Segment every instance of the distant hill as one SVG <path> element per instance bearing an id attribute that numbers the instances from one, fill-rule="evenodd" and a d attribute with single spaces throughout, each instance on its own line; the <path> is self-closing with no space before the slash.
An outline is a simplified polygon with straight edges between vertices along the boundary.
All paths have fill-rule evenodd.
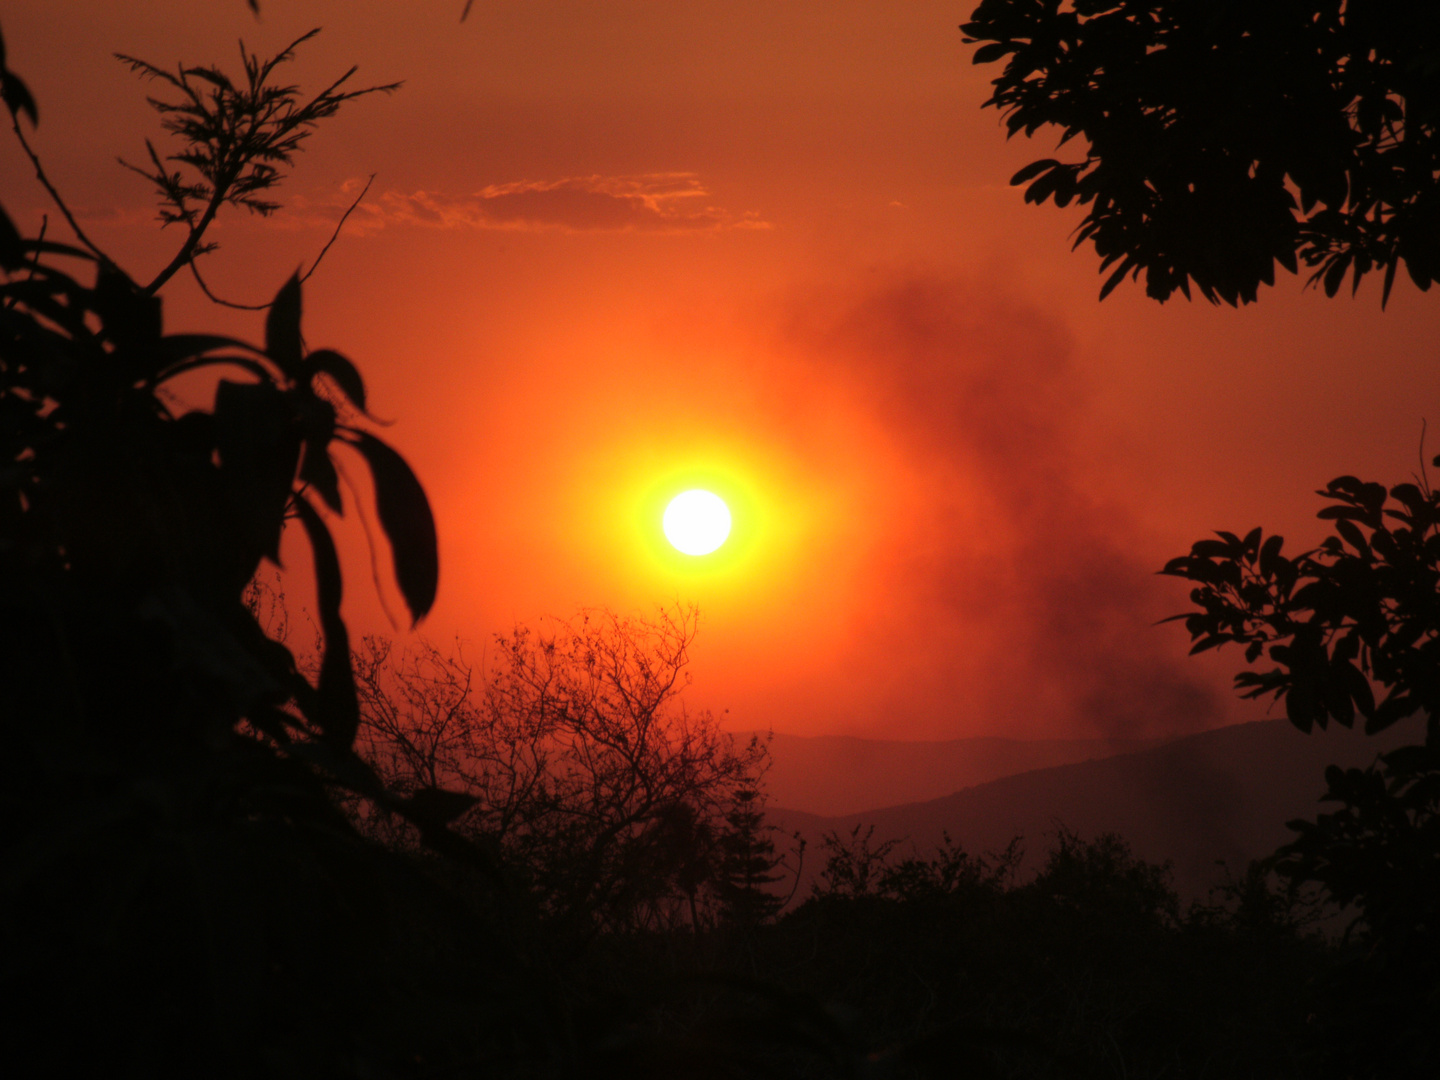
<path id="1" fill-rule="evenodd" d="M 828 816 L 856 813 L 871 808 L 932 799 L 1007 776 L 1048 767 L 1108 757 L 1152 747 L 1169 740 L 1110 739 L 1034 740 L 987 737 L 937 741 L 908 742 L 841 736 L 806 737 L 776 733 L 771 744 L 772 765 L 765 782 L 772 804 Z"/>
<path id="2" fill-rule="evenodd" d="M 1223 860 L 1237 873 L 1252 859 L 1266 855 L 1290 838 L 1285 821 L 1319 813 L 1325 765 L 1367 765 L 1377 754 L 1417 737 L 1408 727 L 1374 738 L 1341 729 L 1306 736 L 1282 719 L 1230 726 L 1109 758 L 1034 770 L 973 786 L 940 798 L 840 816 L 824 816 L 786 809 L 773 798 L 769 821 L 787 832 L 799 832 L 809 843 L 804 877 L 811 878 L 824 866 L 818 842 L 824 833 L 874 824 L 876 841 L 903 837 L 900 851 L 928 852 L 940 843 L 945 830 L 972 852 L 999 850 L 1016 834 L 1025 837 L 1029 866 L 1037 865 L 1059 824 L 1087 838 L 1109 831 L 1125 836 L 1137 855 L 1154 862 L 1173 861 L 1176 885 L 1186 898 L 1202 896 L 1224 876 L 1216 863 Z M 796 896 L 809 895 L 807 882 Z"/>

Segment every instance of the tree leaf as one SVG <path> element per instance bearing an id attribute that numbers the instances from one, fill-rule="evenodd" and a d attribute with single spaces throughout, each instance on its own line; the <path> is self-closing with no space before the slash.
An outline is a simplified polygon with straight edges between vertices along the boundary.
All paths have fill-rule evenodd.
<path id="1" fill-rule="evenodd" d="M 301 284 L 297 271 L 277 293 L 267 313 L 265 328 L 265 352 L 290 379 L 299 381 L 303 352 L 301 332 Z"/>
<path id="2" fill-rule="evenodd" d="M 1031 163 L 1022 168 L 1011 177 L 1010 184 L 1014 186 L 1024 183 L 1045 170 L 1057 166 L 1061 163 L 1055 159 L 1043 159 Z"/>
<path id="3" fill-rule="evenodd" d="M 24 265 L 26 258 L 23 239 L 6 212 L 0 207 L 0 268 L 12 272 Z"/>
<path id="4" fill-rule="evenodd" d="M 1260 573 L 1267 577 L 1271 576 L 1277 567 L 1284 541 L 1282 535 L 1274 534 L 1264 541 L 1259 553 L 1259 565 Z"/>
<path id="5" fill-rule="evenodd" d="M 1192 558 L 1228 558 L 1231 554 L 1231 546 L 1223 540 L 1214 540 L 1207 539 L 1196 542 L 1192 547 Z"/>
<path id="6" fill-rule="evenodd" d="M 416 624 L 426 615 L 433 604 L 438 584 L 438 549 L 434 519 L 423 487 L 400 455 L 383 442 L 363 431 L 349 429 L 356 447 L 367 460 L 375 483 L 377 514 L 391 545 L 396 580 Z"/>
<path id="7" fill-rule="evenodd" d="M 262 555 L 277 563 L 286 503 L 291 493 L 299 459 L 300 437 L 293 424 L 282 393 L 270 382 L 240 383 L 223 380 L 217 388 L 214 411 L 216 448 L 219 454 L 222 480 L 239 539 L 244 543 L 244 559 L 252 574 Z"/>
<path id="8" fill-rule="evenodd" d="M 300 470 L 300 479 L 318 491 L 329 509 L 338 514 L 344 513 L 337 471 L 330 457 L 327 446 L 314 440 L 307 440 Z"/>
<path id="9" fill-rule="evenodd" d="M 21 112 L 29 116 L 32 126 L 38 124 L 38 113 L 34 99 L 25 83 L 3 66 L 3 60 L 0 60 L 0 94 L 11 113 L 18 116 Z"/>
<path id="10" fill-rule="evenodd" d="M 366 395 L 363 381 L 357 369 L 349 359 L 336 351 L 322 348 L 311 353 L 304 359 L 312 377 L 322 373 L 331 377 L 353 404 L 363 412 L 366 408 Z"/>
<path id="11" fill-rule="evenodd" d="M 1369 545 L 1360 529 L 1350 520 L 1342 518 L 1336 521 L 1336 531 L 1357 550 L 1362 557 L 1369 558 L 1371 554 Z"/>
<path id="12" fill-rule="evenodd" d="M 1003 57 L 1013 50 L 1013 46 L 1004 42 L 995 42 L 981 46 L 976 50 L 972 58 L 972 64 L 976 65 L 993 62 Z"/>
<path id="13" fill-rule="evenodd" d="M 1221 633 L 1204 638 L 1193 646 L 1189 651 L 1189 655 L 1194 655 L 1220 646 L 1234 640 L 1233 635 Z"/>
<path id="14" fill-rule="evenodd" d="M 352 745 L 359 723 L 359 708 L 346 627 L 341 614 L 343 587 L 340 565 L 332 537 L 318 513 L 302 495 L 294 500 L 295 512 L 305 529 L 311 546 L 315 570 L 319 615 L 325 643 L 315 701 L 320 715 L 310 718 L 318 725 L 326 739 L 348 748 Z"/>

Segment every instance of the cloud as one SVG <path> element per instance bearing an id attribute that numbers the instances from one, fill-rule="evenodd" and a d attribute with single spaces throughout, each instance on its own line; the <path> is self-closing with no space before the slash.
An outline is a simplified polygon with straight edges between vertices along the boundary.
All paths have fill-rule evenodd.
<path id="1" fill-rule="evenodd" d="M 458 195 L 434 191 L 386 191 L 361 202 L 346 225 L 362 232 L 405 225 L 433 228 L 573 232 L 687 232 L 770 228 L 769 224 L 753 213 L 734 213 L 712 203 L 710 194 L 695 173 L 679 172 L 606 177 L 594 176 L 494 184 L 473 193 Z M 323 209 L 332 210 L 349 201 L 342 196 Z M 352 181 L 344 194 L 351 198 L 359 186 Z M 321 210 L 318 204 L 308 203 L 304 210 Z"/>
<path id="2" fill-rule="evenodd" d="M 495 184 L 465 195 L 431 190 L 373 190 L 351 209 L 364 187 L 364 179 L 349 179 L 337 189 L 319 194 L 281 190 L 282 211 L 262 220 L 265 230 L 332 230 L 349 209 L 343 231 L 358 236 L 396 227 L 475 230 L 539 231 L 566 233 L 624 232 L 693 233 L 745 229 L 770 229 L 772 225 L 755 212 L 736 213 L 714 203 L 710 192 L 695 173 L 677 172 L 611 176 L 592 176 Z M 153 206 L 138 205 L 83 208 L 76 216 L 88 224 L 147 228 L 156 220 Z M 216 230 L 256 224 L 260 219 L 232 212 L 221 216 Z"/>
<path id="3" fill-rule="evenodd" d="M 812 378 L 844 385 L 869 410 L 904 464 L 892 486 L 909 485 L 909 511 L 895 516 L 871 566 L 876 607 L 888 612 L 897 649 L 919 659 L 910 666 L 931 682 L 930 707 L 1019 718 L 1037 734 L 1066 732 L 1113 736 L 1197 730 L 1222 722 L 1226 703 L 1187 657 L 1176 636 L 1156 631 L 1154 622 L 1175 609 L 1174 592 L 1154 572 L 1158 562 L 1141 528 L 1105 490 L 1098 468 L 1086 463 L 1085 382 L 1073 368 L 1065 329 L 1043 312 L 987 285 L 899 274 L 870 289 L 808 297 L 790 312 L 784 334 L 812 360 Z"/>

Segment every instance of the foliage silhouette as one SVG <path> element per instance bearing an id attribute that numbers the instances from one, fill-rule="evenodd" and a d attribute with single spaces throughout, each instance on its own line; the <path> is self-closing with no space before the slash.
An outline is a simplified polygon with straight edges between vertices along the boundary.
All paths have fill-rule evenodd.
<path id="1" fill-rule="evenodd" d="M 875 827 L 856 824 L 844 838 L 837 832 L 828 832 L 821 838 L 827 862 L 813 888 L 815 895 L 834 895 L 850 897 L 863 897 L 879 894 L 889 855 L 899 844 L 898 840 L 886 840 L 872 846 Z"/>
<path id="2" fill-rule="evenodd" d="M 1435 928 L 1440 925 L 1440 757 L 1433 737 L 1423 745 L 1401 747 L 1384 755 L 1370 770 L 1328 768 L 1326 801 L 1341 805 L 1313 821 L 1291 821 L 1296 838 L 1280 850 L 1277 868 L 1296 882 L 1317 883 L 1331 900 L 1355 915 L 1346 933 L 1358 948 L 1351 962 L 1335 976 L 1327 1011 L 1328 1076 L 1432 1075 L 1440 1065 L 1440 1042 L 1436 1022 L 1440 999 L 1440 945 Z"/>
<path id="3" fill-rule="evenodd" d="M 88 289 L 37 256 L 82 254 L 56 245 L 27 243 L 13 249 L 5 264 L 12 276 L 4 285 L 6 458 L 13 463 L 5 478 L 6 571 L 17 593 L 41 603 L 67 597 L 82 609 L 113 599 L 118 616 L 165 629 L 174 638 L 176 673 L 212 686 L 203 710 L 222 729 L 242 716 L 259 732 L 285 746 L 301 738 L 347 753 L 359 718 L 341 605 L 341 572 L 328 526 L 311 501 L 316 493 L 334 513 L 342 509 L 330 447 L 336 443 L 357 449 L 371 467 L 381 523 L 392 546 L 396 576 L 411 614 L 420 619 L 434 602 L 437 570 L 434 527 L 421 487 L 401 458 L 372 435 L 338 421 L 335 407 L 316 390 L 322 375 L 338 371 L 337 385 L 362 393 L 358 374 L 348 359 L 331 351 L 306 354 L 300 338 L 300 285 L 293 276 L 276 297 L 267 320 L 265 348 L 211 335 L 163 335 L 159 305 L 112 265 L 99 264 L 95 286 Z M 288 650 L 264 637 L 240 598 L 263 559 L 278 563 L 281 530 L 288 514 L 297 517 L 311 541 L 325 648 L 317 686 L 300 679 Z M 254 381 L 217 380 L 211 411 L 173 412 L 165 400 L 166 385 L 179 376 L 226 367 Z M 98 716 L 108 695 L 99 686 L 83 713 Z"/>
<path id="4" fill-rule="evenodd" d="M 715 888 L 722 922 L 747 932 L 773 919 L 789 901 L 777 891 L 790 869 L 776 850 L 771 833 L 774 827 L 766 824 L 764 817 L 765 796 L 758 777 L 754 781 L 743 784 L 734 791 L 724 817 L 724 825 L 718 840 L 719 857 L 715 872 Z M 797 860 L 803 859 L 804 842 L 797 839 Z M 798 864 L 793 870 L 796 884 L 800 881 Z"/>
<path id="5" fill-rule="evenodd" d="M 737 747 L 708 712 L 689 713 L 681 702 L 696 613 L 684 610 L 647 619 L 591 610 L 537 631 L 522 627 L 498 637 L 490 665 L 477 669 L 458 648 L 448 656 L 429 643 L 398 651 L 389 642 L 367 637 L 357 657 L 362 717 L 360 747 L 389 787 L 416 800 L 442 787 L 452 789 L 455 829 L 491 849 L 552 920 L 572 933 L 668 927 L 683 919 L 699 925 L 699 894 L 713 887 L 726 836 L 727 817 L 764 771 L 766 748 L 757 738 Z M 391 842 L 405 843 L 382 810 L 368 825 Z"/>
<path id="6" fill-rule="evenodd" d="M 824 890 L 759 935 L 760 975 L 778 977 L 789 989 L 818 994 L 876 1047 L 869 1060 L 899 1076 L 1103 1077 L 1223 1076 L 1299 1078 L 1312 1075 L 1316 1063 L 1313 985 L 1335 966 L 1322 941 L 1302 936 L 1281 892 L 1261 921 L 1236 898 L 1182 912 L 1165 868 L 1138 859 L 1118 836 L 1084 839 L 1062 829 L 1054 837 L 1041 869 L 1027 881 L 1017 880 L 1018 840 L 1002 853 L 976 858 L 951 842 L 934 853 L 872 859 L 869 891 Z"/>
<path id="7" fill-rule="evenodd" d="M 1261 4 L 1204 0 L 982 0 L 962 28 L 978 63 L 1006 63 L 986 104 L 1002 110 L 1010 135 L 1058 127 L 1061 143 L 1082 138 L 1085 156 L 1079 161 L 1037 160 L 1014 174 L 1012 184 L 1027 183 L 1026 202 L 1089 206 L 1074 243 L 1092 242 L 1106 277 L 1102 299 L 1125 278 L 1145 274 L 1147 295 L 1161 301 L 1193 285 L 1210 302 L 1253 303 L 1260 284 L 1273 285 L 1276 263 L 1293 273 L 1302 262 L 1332 297 L 1350 273 L 1353 291 L 1368 273 L 1384 271 L 1383 304 L 1401 264 L 1422 291 L 1440 274 L 1440 64 L 1440 26 L 1422 0 L 1362 5 L 1344 0 L 1274 0 Z"/>
<path id="8" fill-rule="evenodd" d="M 340 89 L 355 74 L 355 67 L 307 102 L 301 103 L 298 86 L 275 86 L 269 81 L 279 65 L 294 59 L 294 49 L 320 32 L 314 29 L 265 62 L 240 47 L 245 79 L 237 83 L 217 67 L 178 65 L 175 75 L 142 60 L 118 52 L 115 57 L 146 77 L 165 82 L 181 93 L 181 100 L 146 99 L 164 118 L 164 128 L 183 139 L 182 149 L 162 159 L 149 139 L 146 143 L 151 170 L 121 161 L 122 165 L 153 182 L 160 197 L 159 216 L 163 226 L 184 224 L 187 236 L 171 260 L 143 290 L 153 296 L 178 270 L 188 267 L 204 294 L 219 305 L 261 311 L 269 304 L 237 304 L 216 297 L 200 274 L 196 260 L 219 245 L 202 239 L 221 208 L 228 203 L 268 217 L 281 205 L 259 195 L 277 186 L 298 151 L 320 121 L 334 115 L 344 102 L 376 92 L 390 93 L 399 88 L 399 82 L 355 90 Z M 42 183 L 82 246 L 105 266 L 114 262 L 83 230 L 27 140 L 19 116 L 24 112 L 34 124 L 39 114 L 25 84 L 12 75 L 0 94 L 12 115 L 12 130 Z M 368 182 L 337 224 L 333 234 L 300 281 L 309 279 L 370 186 Z M 190 170 L 169 170 L 167 160 Z"/>
<path id="9" fill-rule="evenodd" d="M 1330 503 L 1317 516 L 1335 523 L 1336 532 L 1315 549 L 1287 559 L 1281 537 L 1254 529 L 1243 538 L 1226 531 L 1192 545 L 1191 554 L 1171 560 L 1161 572 L 1197 583 L 1189 598 L 1199 611 L 1171 618 L 1184 620 L 1197 652 L 1232 643 L 1243 646 L 1249 664 L 1264 656 L 1279 666 L 1237 674 L 1235 684 L 1248 699 L 1270 694 L 1285 700 L 1287 715 L 1300 730 L 1323 729 L 1331 719 L 1349 728 L 1359 714 L 1371 734 L 1420 713 L 1433 739 L 1440 720 L 1440 494 L 1411 482 L 1390 488 L 1345 476 L 1332 481 L 1319 494 Z M 1384 687 L 1385 695 L 1377 701 L 1371 683 Z"/>
<path id="10" fill-rule="evenodd" d="M 333 393 L 364 410 L 364 382 L 347 357 L 303 346 L 300 280 L 292 276 L 269 306 L 263 348 L 218 335 L 164 334 L 160 299 L 93 251 L 23 237 L 0 210 L 0 683 L 0 801 L 5 819 L 0 896 L 6 1062 L 19 1073 L 372 1075 L 415 1074 L 417 1053 L 441 1067 L 513 1058 L 516 1038 L 547 1039 L 518 1003 L 529 999 L 525 973 L 509 950 L 415 862 L 387 853 L 357 835 L 335 801 L 337 788 L 359 793 L 411 821 L 428 840 L 484 870 L 481 855 L 448 830 L 435 808 L 393 796 L 352 749 L 359 712 L 342 609 L 342 572 L 325 514 L 343 511 L 332 452 L 347 445 L 368 464 L 400 591 L 414 619 L 430 610 L 437 582 L 434 523 L 422 488 L 400 455 L 369 433 L 338 419 Z M 267 637 L 243 597 L 262 561 L 277 562 L 285 520 L 297 519 L 311 543 L 324 651 L 312 684 L 285 645 Z M 22 81 L 5 67 L 0 44 L 0 86 L 17 125 L 38 113 Z M 166 390 L 184 375 L 192 397 L 210 376 L 209 408 L 173 408 Z M 495 1025 L 456 1025 L 455 1011 L 484 1011 Z M 95 274 L 92 286 L 58 266 L 67 260 Z"/>
<path id="11" fill-rule="evenodd" d="M 401 85 L 393 83 L 356 90 L 341 89 L 358 70 L 354 66 L 324 90 L 302 103 L 297 85 L 274 85 L 270 80 L 278 66 L 293 59 L 297 47 L 319 34 L 318 27 L 299 37 L 273 57 L 263 61 L 240 45 L 244 81 L 234 81 L 216 66 L 178 66 L 174 74 L 133 56 L 116 53 L 116 57 L 140 75 L 166 84 L 179 94 L 179 100 L 147 99 L 163 118 L 164 128 L 181 139 L 183 148 L 162 158 L 148 138 L 146 144 L 149 168 L 120 162 L 154 184 L 160 199 L 161 224 L 185 226 L 186 238 L 179 251 L 144 289 L 152 295 L 179 270 L 217 246 L 201 239 L 223 205 L 230 204 L 267 217 L 281 206 L 262 195 L 277 185 L 318 122 L 334 115 L 345 102 L 376 92 L 391 93 Z M 184 167 L 172 171 L 166 161 Z"/>
<path id="12" fill-rule="evenodd" d="M 1371 769 L 1327 769 L 1325 801 L 1341 804 L 1334 812 L 1288 823 L 1298 836 L 1279 851 L 1276 868 L 1296 885 L 1317 885 L 1330 901 L 1353 913 L 1356 937 L 1367 953 L 1335 988 L 1333 1000 L 1354 999 L 1364 1003 L 1341 1011 L 1329 1027 L 1332 1075 L 1383 1075 L 1440 1068 L 1440 1042 L 1433 1037 L 1436 995 L 1440 995 L 1440 951 L 1434 929 L 1440 919 L 1440 612 L 1440 498 L 1422 478 L 1390 488 L 1340 476 L 1319 493 L 1329 504 L 1318 513 L 1336 529 L 1317 549 L 1286 558 L 1282 538 L 1255 529 L 1243 537 L 1223 532 L 1167 564 L 1162 572 L 1197 583 L 1190 599 L 1198 610 L 1183 616 L 1196 652 L 1233 643 L 1244 647 L 1247 663 L 1267 657 L 1274 667 L 1243 671 L 1234 678 L 1244 697 L 1283 697 L 1290 721 L 1305 732 L 1333 721 L 1349 728 L 1361 716 L 1369 733 L 1423 716 L 1424 740 L 1386 754 Z"/>

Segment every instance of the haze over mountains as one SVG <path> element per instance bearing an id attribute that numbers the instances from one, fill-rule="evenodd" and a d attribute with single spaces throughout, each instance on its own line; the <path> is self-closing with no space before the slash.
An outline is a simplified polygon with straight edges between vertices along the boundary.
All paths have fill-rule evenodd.
<path id="1" fill-rule="evenodd" d="M 1081 743 L 997 745 L 978 739 L 976 761 L 953 774 L 958 778 L 985 774 L 1014 761 L 1026 765 L 1026 746 L 1037 756 L 1089 753 L 1093 759 L 1035 768 L 969 785 L 940 797 L 829 816 L 786 806 L 781 791 L 793 797 L 806 789 L 792 774 L 802 760 L 815 763 L 853 751 L 854 776 L 884 776 L 876 794 L 893 792 L 907 766 L 929 791 L 938 777 L 923 747 L 938 759 L 961 748 L 946 744 L 909 744 L 868 743 L 864 746 L 800 746 L 817 740 L 776 739 L 769 821 L 788 834 L 798 832 L 809 844 L 800 898 L 823 866 L 822 835 L 875 826 L 873 841 L 902 840 L 895 854 L 932 853 L 946 833 L 975 854 L 1001 849 L 1017 834 L 1025 838 L 1028 867 L 1036 866 L 1061 826 L 1087 838 L 1113 831 L 1128 839 L 1136 855 L 1154 862 L 1172 861 L 1176 886 L 1185 898 L 1201 897 L 1224 877 L 1219 861 L 1237 873 L 1290 838 L 1285 821 L 1320 813 L 1326 765 L 1363 766 L 1382 752 L 1417 738 L 1406 724 L 1374 738 L 1340 728 L 1305 736 L 1282 718 L 1236 725 L 1104 757 L 1102 746 Z M 782 755 L 801 750 L 787 762 Z"/>
<path id="2" fill-rule="evenodd" d="M 765 779 L 771 804 L 827 816 L 857 813 L 874 808 L 930 800 L 970 787 L 1031 770 L 1103 758 L 1162 744 L 1166 739 L 1056 739 L 1029 741 L 998 737 L 967 738 L 941 741 L 895 741 L 843 736 L 807 737 L 775 733 L 770 744 L 772 765 Z"/>

